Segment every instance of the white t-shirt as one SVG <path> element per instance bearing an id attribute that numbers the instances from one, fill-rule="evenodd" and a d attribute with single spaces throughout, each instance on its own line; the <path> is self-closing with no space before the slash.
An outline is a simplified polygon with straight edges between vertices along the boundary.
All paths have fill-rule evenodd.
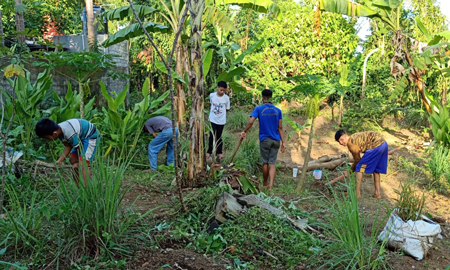
<path id="1" fill-rule="evenodd" d="M 230 100 L 228 95 L 224 94 L 223 96 L 219 97 L 216 92 L 210 94 L 210 98 L 211 108 L 209 116 L 210 123 L 211 122 L 218 125 L 224 125 L 226 122 L 226 110 L 230 110 Z"/>

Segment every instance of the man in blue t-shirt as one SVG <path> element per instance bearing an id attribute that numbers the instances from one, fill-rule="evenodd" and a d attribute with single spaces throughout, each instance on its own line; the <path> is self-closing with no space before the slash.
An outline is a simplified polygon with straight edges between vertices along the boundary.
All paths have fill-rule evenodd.
<path id="1" fill-rule="evenodd" d="M 264 104 L 259 106 L 254 109 L 250 116 L 250 119 L 241 135 L 242 139 L 246 137 L 246 133 L 252 126 L 257 117 L 259 120 L 259 129 L 260 151 L 262 159 L 263 169 L 263 185 L 268 187 L 269 191 L 272 189 L 276 172 L 276 163 L 278 150 L 280 149 L 280 140 L 281 142 L 281 152 L 285 152 L 285 142 L 282 127 L 282 113 L 280 109 L 276 107 L 269 101 L 272 96 L 272 91 L 268 89 L 262 90 L 262 99 Z M 271 182 L 267 182 L 269 178 Z"/>

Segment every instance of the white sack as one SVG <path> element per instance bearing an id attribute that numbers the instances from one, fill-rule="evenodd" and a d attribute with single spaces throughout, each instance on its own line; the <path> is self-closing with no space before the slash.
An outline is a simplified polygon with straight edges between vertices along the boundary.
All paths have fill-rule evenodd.
<path id="1" fill-rule="evenodd" d="M 379 241 L 386 241 L 387 246 L 398 250 L 402 250 L 407 254 L 413 257 L 417 260 L 422 260 L 427 254 L 433 243 L 434 237 L 438 235 L 441 231 L 440 225 L 430 220 L 424 216 L 422 216 L 423 220 L 411 221 L 413 220 L 404 221 L 393 211 L 385 227 L 378 237 Z"/>

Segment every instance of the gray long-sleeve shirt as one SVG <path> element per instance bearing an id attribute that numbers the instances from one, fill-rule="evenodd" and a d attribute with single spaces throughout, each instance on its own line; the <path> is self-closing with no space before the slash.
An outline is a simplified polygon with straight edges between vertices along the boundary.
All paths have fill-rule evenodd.
<path id="1" fill-rule="evenodd" d="M 172 128 L 172 122 L 169 118 L 162 116 L 155 116 L 157 117 L 153 117 L 146 121 L 145 126 L 147 130 L 150 134 L 162 132 L 160 131 L 170 128 Z"/>

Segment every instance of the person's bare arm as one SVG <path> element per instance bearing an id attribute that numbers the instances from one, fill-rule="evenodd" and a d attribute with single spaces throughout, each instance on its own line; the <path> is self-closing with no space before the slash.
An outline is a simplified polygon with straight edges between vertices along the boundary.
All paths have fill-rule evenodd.
<path id="1" fill-rule="evenodd" d="M 353 146 L 349 146 L 348 148 L 352 155 L 354 160 L 351 168 L 353 172 L 354 170 L 355 172 L 356 166 L 361 159 L 361 155 L 360 148 L 356 145 L 351 145 Z"/>
<path id="2" fill-rule="evenodd" d="M 246 133 L 252 126 L 256 118 L 251 116 L 250 119 L 246 125 L 245 129 L 241 132 L 241 138 L 245 138 L 246 137 Z"/>
<path id="3" fill-rule="evenodd" d="M 280 119 L 279 122 L 278 129 L 281 139 L 281 152 L 284 153 L 285 149 L 285 143 L 282 124 L 282 119 Z"/>
<path id="4" fill-rule="evenodd" d="M 157 136 L 158 135 L 154 132 L 153 131 L 152 135 L 155 139 Z"/>
<path id="5" fill-rule="evenodd" d="M 70 153 L 73 148 L 72 145 L 71 145 L 67 143 L 63 143 L 64 145 L 65 146 L 61 155 L 56 162 L 58 164 L 62 164 L 62 163 L 64 160 Z"/>

